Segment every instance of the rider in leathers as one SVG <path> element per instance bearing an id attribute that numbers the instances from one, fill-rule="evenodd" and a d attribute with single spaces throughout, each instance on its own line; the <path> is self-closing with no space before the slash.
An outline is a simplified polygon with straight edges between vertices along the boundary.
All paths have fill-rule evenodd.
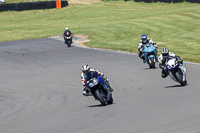
<path id="1" fill-rule="evenodd" d="M 147 38 L 147 36 L 146 35 L 142 35 L 141 38 L 142 39 L 139 43 L 138 47 L 138 51 L 139 51 L 138 55 L 142 60 L 143 58 L 143 62 L 145 63 L 145 59 L 143 51 L 144 49 L 144 45 L 148 43 L 153 44 L 153 45 L 156 49 L 156 53 L 157 52 L 157 48 L 158 48 L 156 43 L 151 39 Z"/>
<path id="2" fill-rule="evenodd" d="M 108 79 L 109 78 L 105 78 L 103 73 L 102 73 L 97 70 L 93 69 L 92 70 L 88 64 L 87 65 L 83 65 L 82 67 L 81 80 L 84 87 L 83 92 L 82 92 L 84 96 L 91 96 L 92 95 L 89 89 L 89 88 L 86 87 L 85 82 L 85 76 L 87 72 L 92 71 L 96 71 L 98 75 L 104 79 L 106 84 L 104 87 L 104 90 L 105 88 L 107 92 L 108 91 L 112 92 L 113 90 L 110 86 Z"/>
<path id="3" fill-rule="evenodd" d="M 66 27 L 64 32 L 63 35 L 65 41 L 66 41 L 66 37 L 69 35 L 73 36 L 72 35 L 74 34 L 68 29 L 70 28 Z M 73 44 L 72 37 L 70 39 Z"/>
<path id="4" fill-rule="evenodd" d="M 179 56 L 178 56 L 171 52 L 169 52 L 168 48 L 164 47 L 165 48 L 162 48 L 161 54 L 158 58 L 159 66 L 162 70 L 161 75 L 162 78 L 166 78 L 169 74 L 166 69 L 166 59 L 169 57 L 173 57 L 177 58 L 179 62 L 183 65 L 183 59 Z M 186 71 L 186 70 L 183 66 L 184 71 Z"/>

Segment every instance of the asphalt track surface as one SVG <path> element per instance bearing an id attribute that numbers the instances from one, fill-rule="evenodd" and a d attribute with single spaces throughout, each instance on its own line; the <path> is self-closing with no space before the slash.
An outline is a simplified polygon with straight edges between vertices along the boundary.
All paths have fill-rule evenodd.
<path id="1" fill-rule="evenodd" d="M 183 63 L 187 69 L 187 75 L 188 85 L 184 87 L 173 81 L 168 77 L 165 79 L 160 78 L 161 70 L 157 65 L 157 69 L 151 69 L 138 58 L 137 55 L 112 51 L 86 48 L 82 48 L 74 45 L 69 48 L 61 41 L 48 38 L 42 39 L 7 42 L 0 42 L 0 133 L 200 133 L 200 64 L 187 63 Z M 82 86 L 80 76 L 81 70 L 81 66 L 86 63 L 104 73 L 110 79 L 110 83 L 114 90 L 113 94 L 114 104 L 106 106 L 101 106 L 99 102 L 92 97 L 84 97 L 82 94 Z"/>

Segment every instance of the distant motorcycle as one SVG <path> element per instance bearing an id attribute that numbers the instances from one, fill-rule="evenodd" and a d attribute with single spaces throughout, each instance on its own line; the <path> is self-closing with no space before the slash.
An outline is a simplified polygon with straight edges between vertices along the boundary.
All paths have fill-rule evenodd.
<path id="1" fill-rule="evenodd" d="M 64 36 L 65 44 L 69 46 L 67 47 L 70 47 L 72 43 L 72 35 L 69 31 L 68 33 L 67 31 L 66 36 Z"/>
<path id="2" fill-rule="evenodd" d="M 102 105 L 112 104 L 113 102 L 112 94 L 109 90 L 109 89 L 107 90 L 103 88 L 106 86 L 105 80 L 97 74 L 98 73 L 94 71 L 91 71 L 87 72 L 87 73 L 85 77 L 85 84 L 89 89 L 89 90 L 97 101 L 98 99 Z"/>
<path id="3" fill-rule="evenodd" d="M 177 82 L 181 84 L 183 86 L 185 86 L 187 84 L 186 75 L 186 70 L 182 64 L 174 57 L 168 57 L 166 63 L 166 68 L 171 78 L 172 79 Z"/>
<path id="4" fill-rule="evenodd" d="M 144 57 L 145 59 L 150 68 L 155 68 L 155 64 L 157 61 L 157 54 L 156 49 L 153 44 L 148 43 L 144 45 L 144 51 L 143 49 Z"/>

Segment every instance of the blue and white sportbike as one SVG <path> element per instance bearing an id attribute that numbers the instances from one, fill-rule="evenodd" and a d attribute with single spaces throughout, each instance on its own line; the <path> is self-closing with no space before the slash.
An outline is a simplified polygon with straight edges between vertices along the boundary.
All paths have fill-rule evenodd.
<path id="1" fill-rule="evenodd" d="M 183 65 L 179 62 L 177 58 L 173 57 L 168 57 L 166 61 L 166 68 L 171 78 L 172 79 L 177 82 L 181 84 L 183 86 L 185 86 L 187 84 L 186 75 L 186 71 L 187 71 Z"/>
<path id="2" fill-rule="evenodd" d="M 109 89 L 109 88 L 106 84 L 105 80 L 101 77 L 98 75 L 96 71 L 90 71 L 86 73 L 85 80 L 85 84 L 88 89 L 92 94 L 96 100 L 99 100 L 102 105 L 112 104 L 113 102 L 112 94 Z"/>
<path id="3" fill-rule="evenodd" d="M 156 49 L 153 44 L 148 43 L 144 45 L 144 51 L 143 49 L 144 57 L 145 59 L 150 68 L 155 68 L 155 64 L 157 61 L 157 53 Z"/>

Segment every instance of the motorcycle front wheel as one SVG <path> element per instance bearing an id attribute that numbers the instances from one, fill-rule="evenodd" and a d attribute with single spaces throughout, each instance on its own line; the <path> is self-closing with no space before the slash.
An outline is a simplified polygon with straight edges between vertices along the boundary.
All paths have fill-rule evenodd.
<path id="1" fill-rule="evenodd" d="M 65 42 L 65 43 L 69 48 L 71 45 L 71 41 L 66 39 Z"/>
<path id="2" fill-rule="evenodd" d="M 151 63 L 149 65 L 150 68 L 155 68 L 155 65 L 154 58 L 150 58 Z"/>
<path id="3" fill-rule="evenodd" d="M 175 72 L 175 74 L 177 79 L 182 86 L 185 86 L 187 83 L 186 78 L 184 82 L 183 80 L 183 74 L 181 70 L 179 68 L 177 72 Z"/>
<path id="4" fill-rule="evenodd" d="M 113 102 L 113 98 L 111 93 L 109 101 L 107 101 L 108 104 L 112 104 Z"/>
<path id="5" fill-rule="evenodd" d="M 102 93 L 104 92 L 99 90 L 99 89 L 96 89 L 95 92 L 94 92 L 97 99 L 98 100 L 99 100 L 102 105 L 105 106 L 107 105 L 107 103 L 105 99 L 105 95 L 107 94 Z"/>
<path id="6" fill-rule="evenodd" d="M 67 42 L 68 47 L 72 46 L 71 45 L 71 41 L 69 39 Z"/>

